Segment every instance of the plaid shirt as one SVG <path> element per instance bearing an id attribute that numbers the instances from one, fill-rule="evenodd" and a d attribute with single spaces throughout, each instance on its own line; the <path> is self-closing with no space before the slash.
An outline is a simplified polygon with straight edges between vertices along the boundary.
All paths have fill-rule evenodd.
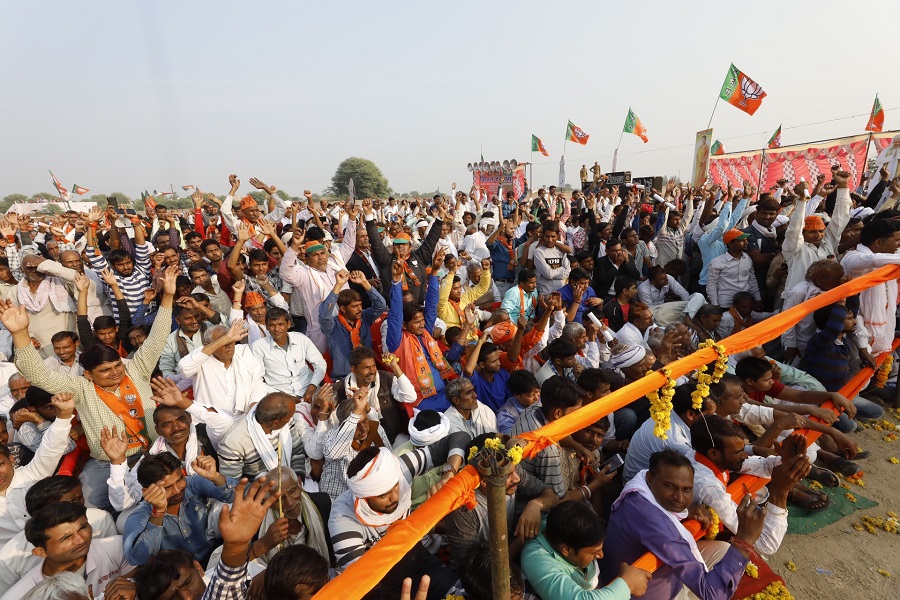
<path id="1" fill-rule="evenodd" d="M 248 598 L 248 592 L 249 588 L 246 563 L 238 567 L 227 566 L 223 561 L 219 561 L 215 571 L 203 595 L 201 600 L 244 600 Z"/>

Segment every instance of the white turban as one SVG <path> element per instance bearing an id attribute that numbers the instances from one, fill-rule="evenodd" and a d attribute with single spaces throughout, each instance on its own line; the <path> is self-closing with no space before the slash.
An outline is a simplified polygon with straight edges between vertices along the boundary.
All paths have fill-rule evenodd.
<path id="1" fill-rule="evenodd" d="M 402 472 L 400 460 L 387 449 L 382 447 L 374 459 L 368 463 L 355 475 L 349 479 L 349 489 L 355 498 L 354 505 L 356 515 L 364 525 L 375 528 L 385 527 L 398 520 L 405 518 L 410 510 L 411 502 L 411 491 L 410 484 Z M 371 508 L 366 498 L 384 495 L 399 483 L 399 492 L 398 505 L 392 513 L 380 513 Z"/>
<path id="2" fill-rule="evenodd" d="M 632 346 L 626 345 L 617 353 L 612 356 L 609 362 L 612 368 L 620 369 L 630 367 L 637 364 L 644 359 L 646 355 L 646 349 L 642 346 Z"/>
<path id="3" fill-rule="evenodd" d="M 410 440 L 414 446 L 419 447 L 427 446 L 448 436 L 449 434 L 449 418 L 443 413 L 439 413 L 440 417 L 440 422 L 432 427 L 421 430 L 417 429 L 415 425 L 415 419 L 411 420 L 408 424 Z"/>

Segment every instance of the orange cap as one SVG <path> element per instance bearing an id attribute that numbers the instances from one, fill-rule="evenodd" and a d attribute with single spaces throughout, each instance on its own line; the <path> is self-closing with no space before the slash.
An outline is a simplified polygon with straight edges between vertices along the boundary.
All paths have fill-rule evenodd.
<path id="1" fill-rule="evenodd" d="M 512 339 L 516 335 L 517 329 L 516 325 L 509 321 L 505 321 L 493 326 L 491 333 L 491 338 L 495 344 L 502 344 Z"/>
<path id="2" fill-rule="evenodd" d="M 264 297 L 260 293 L 251 291 L 246 293 L 243 298 L 243 302 L 245 309 L 260 304 L 264 304 L 266 301 Z"/>
<path id="3" fill-rule="evenodd" d="M 240 203 L 240 211 L 248 208 L 258 208 L 257 202 L 250 195 L 246 195 L 248 196 L 243 197 Z"/>
<path id="4" fill-rule="evenodd" d="M 825 229 L 824 220 L 820 216 L 816 215 L 813 215 L 805 217 L 804 222 L 804 230 L 818 230 Z"/>

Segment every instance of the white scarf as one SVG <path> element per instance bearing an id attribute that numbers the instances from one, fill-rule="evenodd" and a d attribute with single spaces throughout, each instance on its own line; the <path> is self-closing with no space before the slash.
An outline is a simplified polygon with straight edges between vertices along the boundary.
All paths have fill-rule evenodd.
<path id="1" fill-rule="evenodd" d="M 184 466 L 188 475 L 196 475 L 191 463 L 199 456 L 199 445 L 195 426 L 191 424 L 189 435 L 185 448 Z M 161 435 L 151 446 L 149 450 L 149 455 L 158 455 L 164 452 L 172 452 L 165 439 Z"/>
<path id="2" fill-rule="evenodd" d="M 427 446 L 448 436 L 450 431 L 450 427 L 449 420 L 445 413 L 440 413 L 440 422 L 432 427 L 421 430 L 417 429 L 415 425 L 415 419 L 410 420 L 408 425 L 410 440 L 415 447 L 419 448 Z"/>
<path id="3" fill-rule="evenodd" d="M 24 279 L 18 283 L 18 290 L 17 297 L 20 305 L 25 306 L 27 310 L 36 313 L 44 309 L 49 301 L 58 312 L 75 312 L 75 306 L 65 287 L 54 277 L 47 277 L 40 283 L 36 292 L 32 294 L 28 282 Z"/>
<path id="4" fill-rule="evenodd" d="M 305 545 L 310 547 L 327 560 L 329 553 L 326 540 L 327 536 L 321 516 L 315 504 L 304 490 L 302 496 L 301 530 L 287 540 L 287 545 Z M 261 538 L 268 530 L 269 526 L 279 518 L 276 505 L 272 510 L 267 511 L 259 530 Z M 277 554 L 280 548 L 276 547 L 264 555 L 266 565 Z"/>
<path id="5" fill-rule="evenodd" d="M 251 440 L 267 470 L 272 470 L 279 466 L 278 454 L 269 437 L 255 418 L 258 405 L 257 403 L 246 416 L 248 430 Z M 280 439 L 282 450 L 282 459 L 281 464 L 287 466 L 291 465 L 292 447 L 292 441 L 289 423 L 277 431 L 273 431 Z"/>
<path id="6" fill-rule="evenodd" d="M 689 545 L 694 558 L 703 566 L 705 571 L 709 571 L 692 534 L 684 527 L 680 521 L 688 516 L 688 511 L 683 511 L 679 513 L 673 513 L 663 508 L 656 500 L 646 481 L 646 477 L 649 469 L 645 469 L 636 474 L 625 486 L 618 498 L 613 505 L 613 510 L 617 507 L 629 493 L 638 493 L 670 519 L 675 526 L 681 536 Z"/>
<path id="7" fill-rule="evenodd" d="M 410 485 L 402 471 L 399 459 L 386 448 L 382 447 L 376 457 L 359 471 L 355 476 L 349 479 L 348 486 L 355 499 L 354 504 L 356 515 L 364 525 L 374 528 L 382 528 L 406 517 L 411 507 L 411 490 Z M 397 508 L 390 514 L 381 513 L 372 509 L 365 498 L 379 496 L 388 492 L 399 483 L 399 498 Z"/>
<path id="8" fill-rule="evenodd" d="M 777 233 L 773 225 L 768 229 L 759 224 L 757 220 L 753 220 L 752 226 L 762 235 L 767 238 L 774 239 L 777 237 Z"/>

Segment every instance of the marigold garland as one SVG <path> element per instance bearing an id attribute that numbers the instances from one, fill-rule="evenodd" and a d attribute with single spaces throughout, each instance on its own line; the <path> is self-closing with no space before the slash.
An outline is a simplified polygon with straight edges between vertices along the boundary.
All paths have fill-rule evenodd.
<path id="1" fill-rule="evenodd" d="M 793 600 L 793 597 L 781 581 L 774 581 L 762 591 L 747 597 L 746 600 Z"/>
<path id="2" fill-rule="evenodd" d="M 759 579 L 759 573 L 758 566 L 752 562 L 748 562 L 745 568 L 745 574 L 750 577 L 754 579 Z"/>
<path id="3" fill-rule="evenodd" d="M 710 384 L 718 382 L 722 377 L 726 371 L 728 366 L 728 358 L 725 347 L 721 344 L 716 344 L 712 339 L 699 343 L 698 349 L 713 347 L 717 353 L 717 358 L 712 373 L 708 373 L 708 365 L 703 365 L 697 371 L 697 386 L 695 390 L 691 395 L 692 399 L 692 408 L 698 411 L 702 410 L 704 400 L 710 393 Z"/>
<path id="4" fill-rule="evenodd" d="M 885 387 L 891 372 L 893 364 L 893 356 L 889 355 L 877 370 L 874 378 L 875 386 L 879 388 Z"/>
<path id="5" fill-rule="evenodd" d="M 668 440 L 667 432 L 671 426 L 671 413 L 673 409 L 672 398 L 675 392 L 676 383 L 671 377 L 671 370 L 664 368 L 659 371 L 666 377 L 666 381 L 661 388 L 648 394 L 647 397 L 650 401 L 650 414 L 655 424 L 654 431 L 654 435 L 662 440 Z M 646 375 L 651 375 L 653 371 L 648 371 Z"/>
<path id="6" fill-rule="evenodd" d="M 711 506 L 704 505 L 710 514 L 710 524 L 704 539 L 711 540 L 715 540 L 721 529 L 721 521 L 716 511 Z"/>

